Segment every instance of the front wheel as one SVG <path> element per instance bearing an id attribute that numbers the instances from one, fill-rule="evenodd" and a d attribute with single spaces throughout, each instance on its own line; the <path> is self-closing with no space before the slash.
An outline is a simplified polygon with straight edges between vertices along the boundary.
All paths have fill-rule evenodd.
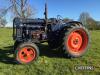
<path id="1" fill-rule="evenodd" d="M 25 42 L 20 44 L 16 47 L 15 52 L 15 58 L 18 63 L 25 64 L 29 63 L 37 59 L 39 55 L 39 50 L 37 46 L 33 43 L 29 42 Z"/>
<path id="2" fill-rule="evenodd" d="M 72 57 L 80 57 L 81 56 L 86 52 L 89 45 L 90 40 L 89 35 L 89 34 L 86 28 L 81 25 L 79 26 L 72 26 L 68 29 L 67 30 L 65 33 L 64 42 L 64 46 L 68 55 Z"/>

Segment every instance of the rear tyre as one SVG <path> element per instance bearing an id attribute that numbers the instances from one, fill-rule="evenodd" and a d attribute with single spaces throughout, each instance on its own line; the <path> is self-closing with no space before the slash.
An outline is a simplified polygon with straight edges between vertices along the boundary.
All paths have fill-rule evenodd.
<path id="1" fill-rule="evenodd" d="M 29 42 L 26 42 L 19 44 L 17 48 L 16 46 L 15 54 L 15 58 L 18 63 L 25 64 L 29 63 L 36 60 L 38 58 L 39 54 L 39 50 L 37 46 L 33 43 Z"/>
<path id="2" fill-rule="evenodd" d="M 68 28 L 67 29 L 65 33 L 64 42 L 64 47 L 66 52 L 69 58 L 70 57 L 79 57 L 83 55 L 83 53 L 84 55 L 87 50 L 89 45 L 90 40 L 88 30 L 84 27 L 81 25 L 72 25 Z"/>

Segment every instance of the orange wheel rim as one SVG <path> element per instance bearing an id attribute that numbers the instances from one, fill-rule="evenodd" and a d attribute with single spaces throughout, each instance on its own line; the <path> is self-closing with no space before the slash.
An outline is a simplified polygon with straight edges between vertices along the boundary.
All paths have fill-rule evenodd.
<path id="1" fill-rule="evenodd" d="M 75 53 L 79 53 L 84 51 L 87 46 L 88 42 L 88 36 L 84 30 L 82 29 L 79 29 L 75 30 L 68 35 L 68 40 L 66 42 L 66 46 L 69 50 L 70 52 Z"/>
<path id="2" fill-rule="evenodd" d="M 31 61 L 35 59 L 36 53 L 34 48 L 30 47 L 26 47 L 22 48 L 18 53 L 18 56 L 21 61 L 25 63 L 31 62 Z"/>

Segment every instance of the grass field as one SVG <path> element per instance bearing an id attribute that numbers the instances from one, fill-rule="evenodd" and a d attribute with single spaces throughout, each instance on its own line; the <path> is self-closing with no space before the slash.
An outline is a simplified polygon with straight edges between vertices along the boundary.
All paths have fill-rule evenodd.
<path id="1" fill-rule="evenodd" d="M 63 57 L 63 55 L 60 51 L 54 50 L 49 50 L 48 47 L 47 43 L 42 44 L 40 54 L 40 56 L 36 62 L 31 62 L 33 63 L 25 65 L 17 64 L 16 64 L 13 58 L 13 55 L 11 51 L 12 51 L 13 47 L 14 40 L 13 42 L 12 37 L 12 29 L 2 28 L 0 28 L 0 75 L 100 75 L 100 30 L 96 31 L 92 31 L 90 32 L 91 38 L 91 45 L 88 51 L 87 52 L 83 57 L 79 58 L 71 58 L 71 59 Z M 77 65 L 81 65 L 88 66 L 90 65 L 95 67 L 94 68 L 91 72 L 91 70 L 82 70 L 78 71 L 73 68 Z"/>

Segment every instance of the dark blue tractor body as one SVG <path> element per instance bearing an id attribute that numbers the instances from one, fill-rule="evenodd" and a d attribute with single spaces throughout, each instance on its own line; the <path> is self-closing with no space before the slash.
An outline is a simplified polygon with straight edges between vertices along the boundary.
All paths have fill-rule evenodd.
<path id="1" fill-rule="evenodd" d="M 15 18 L 13 24 L 13 39 L 20 42 L 28 41 L 30 40 L 34 42 L 35 43 L 40 43 L 44 41 L 54 42 L 56 43 L 52 43 L 53 47 L 51 48 L 57 48 L 61 43 L 62 42 L 58 40 L 62 40 L 64 34 L 63 33 L 64 29 L 70 27 L 71 23 L 82 24 L 79 22 L 73 21 L 65 23 L 64 24 L 63 20 L 59 19 L 61 20 L 54 19 L 56 18 L 52 19 L 54 18 L 48 20 L 49 22 L 47 26 L 47 30 L 45 33 L 45 26 L 46 28 L 45 24 L 45 20 L 43 19 L 27 19 Z M 54 46 L 55 45 L 57 46 Z"/>

